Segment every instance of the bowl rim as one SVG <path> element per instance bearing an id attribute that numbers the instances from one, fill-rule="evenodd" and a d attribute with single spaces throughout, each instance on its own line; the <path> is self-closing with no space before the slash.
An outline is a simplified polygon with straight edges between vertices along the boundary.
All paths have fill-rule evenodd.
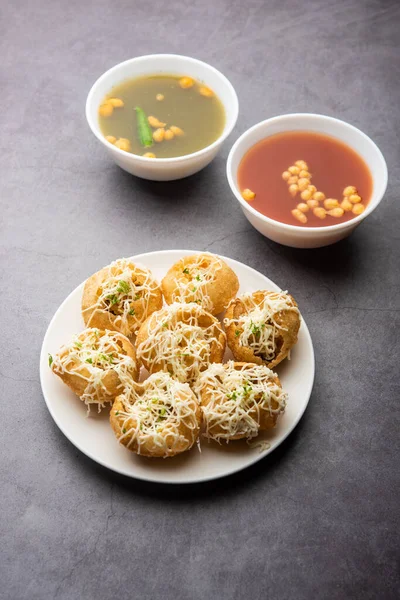
<path id="1" fill-rule="evenodd" d="M 288 113 L 273 117 L 257 123 L 248 129 L 236 140 L 231 149 L 228 156 L 226 168 L 226 173 L 229 185 L 235 197 L 239 201 L 243 208 L 251 213 L 262 221 L 287 231 L 311 234 L 311 235 L 332 232 L 354 227 L 374 211 L 380 203 L 386 191 L 388 180 L 388 171 L 385 159 L 380 149 L 371 138 L 358 128 L 343 120 L 317 113 Z M 270 125 L 283 120 L 294 121 L 299 118 L 310 117 L 318 121 L 326 121 L 343 125 L 364 139 L 366 143 L 373 147 L 375 153 L 383 169 L 383 176 L 377 196 L 377 202 L 371 203 L 372 198 L 363 213 L 347 221 L 333 225 L 315 227 L 291 225 L 270 218 L 255 209 L 248 202 L 243 199 L 233 179 L 232 170 L 232 161 L 240 143 L 256 130 L 264 128 Z M 267 138 L 276 134 L 266 135 L 252 146 Z M 241 155 L 241 160 L 248 151 L 250 148 Z M 331 134 L 324 134 L 330 137 L 336 137 Z M 291 130 L 288 126 L 288 129 L 281 132 L 280 133 Z M 351 144 L 343 142 L 352 148 Z M 307 131 L 306 126 L 303 130 Z"/>
<path id="2" fill-rule="evenodd" d="M 160 53 L 137 56 L 118 63 L 103 73 L 93 84 L 90 89 L 86 100 L 85 111 L 86 119 L 93 134 L 107 147 L 111 149 L 118 154 L 126 158 L 127 156 L 144 164 L 172 164 L 189 160 L 199 157 L 222 144 L 235 127 L 238 118 L 239 110 L 239 102 L 237 94 L 232 84 L 226 76 L 220 71 L 211 65 L 198 59 L 184 55 L 167 53 L 167 54 Z M 145 62 L 150 59 L 161 59 L 177 58 L 188 62 L 188 63 L 201 65 L 212 72 L 224 82 L 231 96 L 232 107 L 233 109 L 231 124 L 226 123 L 222 132 L 216 140 L 207 146 L 195 152 L 181 156 L 166 158 L 160 158 L 154 159 L 135 154 L 125 152 L 107 141 L 100 131 L 99 127 L 95 127 L 95 120 L 91 114 L 91 109 L 93 105 L 93 96 L 99 84 L 111 74 L 125 65 L 140 62 Z M 220 101 L 223 105 L 226 112 L 226 105 L 220 97 Z"/>

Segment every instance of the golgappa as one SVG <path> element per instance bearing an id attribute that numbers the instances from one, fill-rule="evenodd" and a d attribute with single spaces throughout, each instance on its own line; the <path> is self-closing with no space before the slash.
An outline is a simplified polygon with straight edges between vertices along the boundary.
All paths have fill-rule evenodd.
<path id="1" fill-rule="evenodd" d="M 220 258 L 212 254 L 204 253 L 184 257 L 172 266 L 163 279 L 161 285 L 163 294 L 168 304 L 176 302 L 195 302 L 214 315 L 221 313 L 236 295 L 239 288 L 239 281 L 233 270 Z"/>
<path id="2" fill-rule="evenodd" d="M 195 388 L 200 401 L 205 429 L 205 436 L 218 442 L 236 440 L 244 438 L 250 439 L 257 436 L 260 431 L 270 429 L 274 427 L 280 414 L 284 412 L 286 405 L 287 395 L 282 389 L 281 383 L 277 375 L 264 365 L 257 365 L 253 363 L 247 363 L 230 361 L 224 364 L 212 364 L 199 376 Z"/>
<path id="3" fill-rule="evenodd" d="M 52 371 L 61 378 L 66 385 L 86 404 L 89 410 L 91 405 L 97 405 L 99 411 L 108 402 L 112 402 L 121 392 L 125 385 L 138 378 L 139 371 L 134 347 L 126 337 L 118 332 L 101 330 L 96 328 L 88 328 L 79 334 L 68 344 L 63 346 L 54 357 L 49 357 L 49 361 Z"/>
<path id="4" fill-rule="evenodd" d="M 297 304 L 293 297 L 285 292 L 276 292 L 261 290 L 238 297 L 231 302 L 226 312 L 224 322 L 228 345 L 231 350 L 235 360 L 260 364 L 264 364 L 270 368 L 274 367 L 287 357 L 290 351 L 297 342 L 300 325 L 300 315 Z"/>
<path id="5" fill-rule="evenodd" d="M 210 363 L 222 361 L 226 344 L 226 337 L 218 320 L 197 304 L 174 303 L 152 314 L 143 324 L 139 330 L 137 337 L 137 354 L 145 367 L 149 372 L 166 371 L 181 382 L 192 382 Z"/>
<path id="6" fill-rule="evenodd" d="M 148 269 L 134 264 L 128 259 L 123 258 L 115 261 L 90 277 L 85 284 L 82 299 L 82 313 L 85 325 L 89 326 L 118 331 L 127 336 L 134 334 L 149 315 L 162 307 L 163 302 L 161 288 Z"/>
<path id="7" fill-rule="evenodd" d="M 190 449 L 198 438 L 201 420 L 200 406 L 196 397 L 187 383 L 182 383 L 172 378 L 168 373 L 160 372 L 152 375 L 142 383 L 134 383 L 124 394 L 117 397 L 110 412 L 110 420 L 111 426 L 119 442 L 134 453 L 149 457 L 171 457 Z"/>

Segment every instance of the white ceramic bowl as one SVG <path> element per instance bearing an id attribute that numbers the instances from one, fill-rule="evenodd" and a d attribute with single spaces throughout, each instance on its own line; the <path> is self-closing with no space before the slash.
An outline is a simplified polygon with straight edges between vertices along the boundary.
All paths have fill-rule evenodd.
<path id="1" fill-rule="evenodd" d="M 115 162 L 123 169 L 139 177 L 152 180 L 163 181 L 178 179 L 191 175 L 199 171 L 211 162 L 218 152 L 223 142 L 231 132 L 235 125 L 238 115 L 238 100 L 235 90 L 227 78 L 215 68 L 199 60 L 185 56 L 169 54 L 155 54 L 131 59 L 117 65 L 104 73 L 93 85 L 88 95 L 86 105 L 86 118 L 93 133 L 105 147 Z M 127 79 L 156 74 L 189 75 L 210 87 L 216 94 L 224 105 L 226 116 L 226 121 L 224 129 L 218 139 L 208 146 L 201 150 L 181 157 L 152 159 L 125 152 L 114 146 L 105 139 L 100 129 L 98 119 L 98 109 L 105 95 L 110 92 L 111 88 Z"/>
<path id="2" fill-rule="evenodd" d="M 227 166 L 227 176 L 229 184 L 247 219 L 263 235 L 274 241 L 288 246 L 300 248 L 315 248 L 332 244 L 348 236 L 379 204 L 386 190 L 388 177 L 386 162 L 381 152 L 374 142 L 360 130 L 345 122 L 331 117 L 314 114 L 301 113 L 284 115 L 269 119 L 257 124 L 245 132 L 236 142 L 233 146 L 228 157 Z M 364 160 L 368 166 L 372 175 L 373 183 L 372 196 L 364 212 L 349 221 L 330 226 L 318 227 L 295 226 L 282 223 L 267 217 L 256 210 L 246 201 L 242 198 L 237 180 L 238 167 L 245 153 L 259 141 L 278 133 L 295 130 L 310 131 L 328 135 L 342 141 L 355 150 Z"/>

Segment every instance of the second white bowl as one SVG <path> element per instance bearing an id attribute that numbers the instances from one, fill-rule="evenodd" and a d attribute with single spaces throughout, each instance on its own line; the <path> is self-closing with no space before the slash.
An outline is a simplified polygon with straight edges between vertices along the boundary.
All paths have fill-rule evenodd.
<path id="1" fill-rule="evenodd" d="M 262 234 L 272 240 L 288 246 L 300 248 L 315 248 L 332 244 L 348 236 L 379 204 L 386 190 L 388 177 L 386 162 L 381 152 L 374 142 L 360 130 L 345 122 L 331 117 L 315 114 L 300 113 L 279 116 L 261 122 L 248 129 L 234 144 L 228 157 L 227 166 L 227 178 L 232 191 L 239 202 L 246 217 L 253 226 Z M 353 149 L 363 158 L 370 170 L 373 181 L 372 196 L 364 212 L 348 221 L 330 226 L 317 227 L 297 226 L 286 224 L 269 218 L 252 207 L 242 196 L 238 185 L 237 176 L 239 165 L 246 152 L 258 142 L 275 134 L 295 130 L 318 132 L 339 139 Z"/>
<path id="2" fill-rule="evenodd" d="M 169 54 L 157 54 L 133 58 L 121 63 L 107 71 L 94 83 L 88 95 L 86 105 L 86 118 L 93 133 L 105 147 L 115 162 L 122 168 L 130 173 L 145 179 L 163 181 L 179 179 L 194 174 L 202 169 L 211 162 L 218 152 L 223 142 L 231 132 L 237 121 L 239 107 L 236 92 L 227 78 L 215 68 L 202 61 L 185 56 Z M 188 75 L 200 81 L 212 89 L 221 101 L 225 109 L 226 119 L 224 130 L 217 140 L 202 150 L 181 157 L 151 159 L 123 151 L 107 141 L 100 130 L 98 118 L 98 109 L 105 95 L 110 92 L 112 87 L 121 83 L 127 79 L 156 74 Z"/>

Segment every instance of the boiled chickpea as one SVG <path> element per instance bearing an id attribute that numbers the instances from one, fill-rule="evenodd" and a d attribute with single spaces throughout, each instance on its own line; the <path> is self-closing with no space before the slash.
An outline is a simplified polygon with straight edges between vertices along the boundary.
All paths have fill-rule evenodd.
<path id="1" fill-rule="evenodd" d="M 311 208 L 313 209 L 319 206 L 319 202 L 317 200 L 311 199 L 309 200 L 307 200 L 307 205 Z"/>
<path id="2" fill-rule="evenodd" d="M 291 177 L 291 175 L 289 171 L 284 171 L 282 174 L 282 178 L 285 182 L 286 181 Z"/>
<path id="3" fill-rule="evenodd" d="M 150 158 L 156 158 L 156 155 L 154 153 L 150 152 L 147 152 L 143 154 L 143 157 Z"/>
<path id="4" fill-rule="evenodd" d="M 365 209 L 364 205 L 361 203 L 356 203 L 358 204 L 354 204 L 352 210 L 353 214 L 358 215 L 362 214 L 362 213 Z"/>
<path id="5" fill-rule="evenodd" d="M 339 207 L 335 207 L 330 210 L 326 213 L 333 217 L 339 218 L 339 217 L 343 216 L 344 212 L 343 208 Z"/>
<path id="6" fill-rule="evenodd" d="M 357 191 L 355 187 L 353 186 L 347 186 L 343 191 L 343 196 L 350 196 L 357 193 Z"/>
<path id="7" fill-rule="evenodd" d="M 346 213 L 347 212 L 352 211 L 353 206 L 351 202 L 349 201 L 347 197 L 345 197 L 341 203 L 340 205 Z"/>
<path id="8" fill-rule="evenodd" d="M 172 140 L 175 136 L 173 132 L 171 129 L 167 129 L 165 132 L 165 140 L 170 141 L 168 140 Z"/>
<path id="9" fill-rule="evenodd" d="M 317 192 L 317 190 L 316 186 L 315 186 L 311 184 L 310 184 L 307 189 L 311 192 L 312 195 L 316 193 L 314 192 Z"/>
<path id="10" fill-rule="evenodd" d="M 116 144 L 115 143 L 117 140 L 118 139 L 114 136 L 110 135 L 106 136 L 105 135 L 105 139 L 112 144 Z"/>
<path id="11" fill-rule="evenodd" d="M 304 178 L 311 179 L 312 175 L 306 170 L 301 170 L 299 174 L 300 179 L 301 178 Z"/>
<path id="12" fill-rule="evenodd" d="M 304 224 L 307 223 L 308 220 L 306 216 L 301 210 L 295 209 L 291 211 L 291 214 L 299 221 Z"/>
<path id="13" fill-rule="evenodd" d="M 299 190 L 298 185 L 296 184 L 291 184 L 288 189 L 289 193 L 294 197 L 295 197 Z"/>
<path id="14" fill-rule="evenodd" d="M 165 127 L 166 123 L 160 121 L 157 117 L 152 116 L 148 116 L 148 121 L 151 127 L 156 128 L 161 128 Z"/>
<path id="15" fill-rule="evenodd" d="M 308 212 L 310 208 L 307 203 L 299 203 L 296 208 L 302 212 Z"/>
<path id="16" fill-rule="evenodd" d="M 209 88 L 205 86 L 201 86 L 203 87 L 200 87 L 199 92 L 202 96 L 207 97 L 211 97 L 214 95 L 213 91 Z"/>
<path id="17" fill-rule="evenodd" d="M 120 138 L 115 142 L 115 146 L 122 150 L 129 152 L 131 148 L 131 145 L 129 139 L 124 138 Z"/>
<path id="18" fill-rule="evenodd" d="M 171 124 L 170 129 L 174 134 L 174 135 L 178 136 L 182 136 L 184 135 L 184 131 L 179 127 L 172 125 Z"/>
<path id="19" fill-rule="evenodd" d="M 301 192 L 301 198 L 306 201 L 311 199 L 312 193 L 307 189 Z"/>
<path id="20" fill-rule="evenodd" d="M 325 194 L 321 192 L 317 191 L 313 194 L 313 199 L 314 199 L 320 202 L 325 200 Z"/>
<path id="21" fill-rule="evenodd" d="M 339 204 L 338 200 L 330 198 L 329 198 L 325 200 L 324 201 L 324 205 L 325 209 L 329 210 L 334 209 L 334 208 L 339 206 Z"/>
<path id="22" fill-rule="evenodd" d="M 292 166 L 288 168 L 288 171 L 293 175 L 299 175 L 300 169 L 296 166 Z"/>
<path id="23" fill-rule="evenodd" d="M 118 98 L 111 98 L 107 101 L 115 108 L 117 108 L 124 107 L 124 103 L 122 99 Z"/>
<path id="24" fill-rule="evenodd" d="M 242 191 L 242 196 L 245 200 L 250 201 L 251 201 L 255 198 L 256 194 L 251 190 L 247 188 Z"/>
<path id="25" fill-rule="evenodd" d="M 163 101 L 164 99 L 164 95 L 160 93 L 159 92 L 156 96 L 156 100 L 159 101 Z"/>
<path id="26" fill-rule="evenodd" d="M 321 219 L 325 219 L 326 217 L 326 211 L 324 208 L 320 207 L 315 207 L 313 210 L 314 215 Z"/>
<path id="27" fill-rule="evenodd" d="M 99 108 L 99 114 L 104 117 L 108 117 L 112 115 L 113 113 L 114 108 L 113 108 L 112 104 L 108 103 L 104 103 L 106 104 L 102 104 Z"/>
<path id="28" fill-rule="evenodd" d="M 154 141 L 158 142 L 158 143 L 163 141 L 165 136 L 165 129 L 162 127 L 157 129 L 153 132 L 153 137 Z"/>
<path id="29" fill-rule="evenodd" d="M 303 160 L 296 160 L 294 164 L 301 169 L 306 170 L 308 170 L 308 166 L 306 162 Z"/>
<path id="30" fill-rule="evenodd" d="M 354 194 L 348 197 L 349 200 L 352 204 L 356 204 L 361 202 L 361 198 L 358 194 Z"/>
<path id="31" fill-rule="evenodd" d="M 307 189 L 309 184 L 309 180 L 306 178 L 299 178 L 298 183 L 299 188 L 302 192 L 303 191 Z"/>
<path id="32" fill-rule="evenodd" d="M 292 175 L 287 181 L 288 184 L 290 185 L 298 182 L 298 176 L 294 175 Z"/>
<path id="33" fill-rule="evenodd" d="M 182 77 L 179 81 L 179 86 L 180 84 L 181 88 L 186 89 L 190 88 L 194 85 L 194 81 L 192 78 L 185 76 L 186 77 Z"/>

